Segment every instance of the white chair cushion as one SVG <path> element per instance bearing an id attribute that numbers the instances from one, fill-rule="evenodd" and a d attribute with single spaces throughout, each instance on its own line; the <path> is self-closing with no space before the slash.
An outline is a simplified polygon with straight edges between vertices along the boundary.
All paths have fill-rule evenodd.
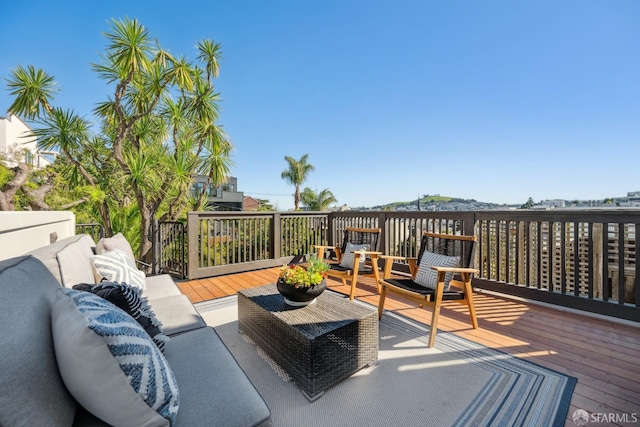
<path id="1" fill-rule="evenodd" d="M 437 272 L 431 268 L 432 266 L 447 267 L 457 267 L 460 263 L 460 256 L 447 256 L 425 251 L 422 256 L 416 276 L 414 280 L 417 283 L 427 288 L 435 290 L 437 287 Z M 444 290 L 448 291 L 450 286 L 450 282 L 453 276 L 453 273 L 449 272 L 445 274 Z"/>

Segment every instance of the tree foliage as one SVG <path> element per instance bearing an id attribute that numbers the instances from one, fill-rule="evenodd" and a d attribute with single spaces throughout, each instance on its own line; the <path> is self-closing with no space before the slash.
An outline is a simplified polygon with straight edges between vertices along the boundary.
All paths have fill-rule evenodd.
<path id="1" fill-rule="evenodd" d="M 302 204 L 310 210 L 315 211 L 323 211 L 327 210 L 331 204 L 337 203 L 337 200 L 331 191 L 327 188 L 317 193 L 309 187 L 306 187 L 301 194 L 301 198 Z"/>
<path id="2" fill-rule="evenodd" d="M 299 160 L 289 156 L 285 156 L 285 160 L 288 164 L 288 169 L 283 170 L 281 174 L 281 178 L 295 187 L 294 200 L 294 209 L 298 211 L 301 200 L 301 195 L 300 188 L 307 179 L 310 172 L 314 170 L 314 166 L 308 163 L 308 154 L 304 154 Z"/>
<path id="3" fill-rule="evenodd" d="M 522 206 L 521 204 L 521 209 L 531 209 L 535 204 L 535 203 L 532 198 L 533 197 L 529 197 L 527 201 Z"/>
<path id="4" fill-rule="evenodd" d="M 35 119 L 35 135 L 40 149 L 59 149 L 66 162 L 60 171 L 68 187 L 86 199 L 110 236 L 119 226 L 138 227 L 137 236 L 127 236 L 139 244 L 141 258 L 148 258 L 151 248 L 151 224 L 153 219 L 176 220 L 188 209 L 198 209 L 205 201 L 206 194 L 195 200 L 189 199 L 189 190 L 195 174 L 207 175 L 208 184 L 219 185 L 225 181 L 232 165 L 230 158 L 232 147 L 228 137 L 218 123 L 219 94 L 215 92 L 213 80 L 219 75 L 220 45 L 210 40 L 198 42 L 196 61 L 191 61 L 183 56 L 177 57 L 162 48 L 139 21 L 126 18 L 119 21 L 113 20 L 105 35 L 107 43 L 100 62 L 92 64 L 92 68 L 111 90 L 112 96 L 97 105 L 94 112 L 100 122 L 95 128 L 85 119 L 73 111 L 54 106 L 55 84 L 53 77 L 34 67 L 18 67 L 11 72 L 8 85 L 15 98 L 8 112 L 29 119 Z M 123 219 L 138 215 L 139 220 Z"/>

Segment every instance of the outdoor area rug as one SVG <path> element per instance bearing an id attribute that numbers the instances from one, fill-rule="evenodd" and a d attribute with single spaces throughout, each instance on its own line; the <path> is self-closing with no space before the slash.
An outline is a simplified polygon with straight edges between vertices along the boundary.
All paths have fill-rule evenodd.
<path id="1" fill-rule="evenodd" d="M 362 369 L 329 389 L 319 398 L 311 402 L 305 398 L 300 390 L 277 365 L 237 331 L 237 296 L 195 304 L 209 326 L 213 326 L 267 403 L 275 426 L 564 426 L 576 379 L 443 331 L 438 331 L 435 348 L 427 348 L 429 330 L 427 326 L 390 312 L 385 313 L 379 325 L 379 359 L 376 365 Z"/>

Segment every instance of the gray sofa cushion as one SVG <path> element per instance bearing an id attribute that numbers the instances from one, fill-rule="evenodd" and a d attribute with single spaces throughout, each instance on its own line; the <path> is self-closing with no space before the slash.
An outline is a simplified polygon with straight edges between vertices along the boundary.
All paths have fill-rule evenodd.
<path id="1" fill-rule="evenodd" d="M 112 237 L 100 239 L 96 245 L 95 250 L 98 255 L 118 249 L 122 250 L 128 257 L 135 261 L 136 259 L 131 246 L 122 233 L 118 233 Z"/>
<path id="2" fill-rule="evenodd" d="M 0 426 L 70 426 L 75 416 L 76 403 L 65 387 L 59 373 L 55 357 L 50 320 L 51 310 L 59 284 L 49 270 L 35 257 L 19 257 L 0 262 L 0 358 L 2 365 L 0 377 Z"/>
<path id="3" fill-rule="evenodd" d="M 91 245 L 94 241 L 88 236 L 83 236 L 78 241 L 71 243 L 57 253 L 56 257 L 58 261 L 59 265 L 62 283 L 65 287 L 70 288 L 79 283 L 95 283 L 95 279 L 93 269 L 90 262 L 90 257 L 94 255 Z"/>
<path id="4" fill-rule="evenodd" d="M 162 329 L 164 334 L 171 336 L 187 331 L 204 327 L 206 324 L 187 297 L 182 294 L 177 296 L 171 296 L 149 300 L 149 305 L 162 325 Z"/>
<path id="5" fill-rule="evenodd" d="M 60 284 L 62 284 L 62 279 L 59 265 L 57 257 L 58 252 L 65 248 L 70 244 L 78 241 L 84 237 L 88 237 L 93 242 L 90 236 L 86 235 L 75 235 L 43 247 L 34 250 L 27 253 L 26 255 L 31 255 L 39 259 L 55 277 Z"/>
<path id="6" fill-rule="evenodd" d="M 146 286 L 143 292 L 143 296 L 151 300 L 168 296 L 182 295 L 180 291 L 169 274 L 162 274 L 160 275 L 146 277 Z"/>
<path id="7" fill-rule="evenodd" d="M 181 395 L 181 405 L 176 422 L 176 426 L 222 426 L 226 427 L 241 426 L 256 426 L 270 419 L 270 412 L 264 401 L 214 330 L 209 326 L 173 337 L 167 344 L 165 354 L 176 378 Z"/>

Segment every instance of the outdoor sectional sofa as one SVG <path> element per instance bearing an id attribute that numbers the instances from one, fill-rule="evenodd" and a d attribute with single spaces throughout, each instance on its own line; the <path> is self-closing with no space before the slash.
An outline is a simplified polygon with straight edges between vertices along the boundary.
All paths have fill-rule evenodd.
<path id="1" fill-rule="evenodd" d="M 93 345 L 80 351 L 73 348 L 81 338 L 58 339 L 61 319 L 70 312 L 75 316 L 77 310 L 69 310 L 65 304 L 71 304 L 69 295 L 89 294 L 78 291 L 64 290 L 81 283 L 96 283 L 89 258 L 96 250 L 94 240 L 89 235 L 76 235 L 35 250 L 24 256 L 0 261 L 0 359 L 2 363 L 0 374 L 0 426 L 103 426 L 107 424 L 86 409 L 71 395 L 68 374 L 74 374 L 77 365 L 95 364 L 97 373 L 90 369 L 91 375 L 105 375 L 112 366 L 101 365 L 104 357 L 93 352 L 107 346 Z M 249 426 L 271 424 L 269 408 L 213 328 L 208 327 L 188 299 L 182 294 L 168 275 L 146 276 L 146 287 L 142 294 L 162 325 L 162 332 L 169 337 L 164 348 L 164 356 L 178 388 L 179 404 L 172 424 L 176 426 Z M 118 387 L 104 404 L 107 415 L 126 420 L 122 424 L 135 425 L 157 425 L 158 418 L 141 421 L 128 413 L 128 404 L 148 412 L 143 402 L 125 386 L 119 386 L 122 374 L 102 378 L 99 384 L 81 384 L 89 390 L 84 394 L 103 393 L 107 387 Z M 92 396 L 81 395 L 81 401 L 96 399 Z M 160 418 L 160 425 L 169 425 L 168 421 Z"/>

